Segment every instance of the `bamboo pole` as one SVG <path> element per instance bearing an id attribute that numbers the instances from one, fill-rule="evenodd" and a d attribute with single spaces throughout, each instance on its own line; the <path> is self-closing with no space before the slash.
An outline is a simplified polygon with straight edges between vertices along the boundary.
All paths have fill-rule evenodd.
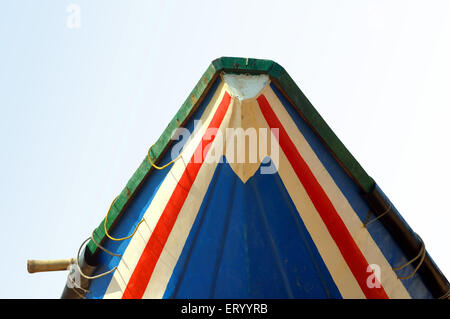
<path id="1" fill-rule="evenodd" d="M 49 260 L 27 260 L 27 269 L 29 273 L 41 272 L 56 271 L 68 270 L 69 265 L 76 262 L 76 258 L 71 258 L 71 259 Z"/>

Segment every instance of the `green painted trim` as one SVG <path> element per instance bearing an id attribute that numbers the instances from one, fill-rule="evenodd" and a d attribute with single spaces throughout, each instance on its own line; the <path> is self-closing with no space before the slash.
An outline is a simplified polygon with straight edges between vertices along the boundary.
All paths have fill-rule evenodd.
<path id="1" fill-rule="evenodd" d="M 170 144 L 172 132 L 186 122 L 192 112 L 199 103 L 219 74 L 223 71 L 231 73 L 268 74 L 273 82 L 278 86 L 286 97 L 297 109 L 300 114 L 317 134 L 346 171 L 363 190 L 367 193 L 372 190 L 374 183 L 373 179 L 369 176 L 333 132 L 285 70 L 278 64 L 270 60 L 252 59 L 228 57 L 223 57 L 213 61 L 210 65 L 179 110 L 152 148 L 151 157 L 157 163 Z M 108 232 L 119 219 L 122 213 L 152 168 L 146 157 L 113 204 L 109 215 L 107 227 Z M 94 234 L 96 241 L 103 242 L 106 237 L 103 226 L 104 221 L 95 229 Z M 91 240 L 87 246 L 87 254 L 94 255 L 100 250 Z"/>

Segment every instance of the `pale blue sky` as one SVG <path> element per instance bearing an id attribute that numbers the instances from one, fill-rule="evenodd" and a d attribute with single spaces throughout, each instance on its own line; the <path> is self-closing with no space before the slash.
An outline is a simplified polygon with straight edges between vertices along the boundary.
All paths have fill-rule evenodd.
<path id="1" fill-rule="evenodd" d="M 1 240 L 2 246 L 0 298 L 59 298 L 65 284 L 66 272 L 27 274 L 26 259 L 53 259 L 74 257 L 80 244 L 102 220 L 112 200 L 121 190 L 145 156 L 148 148 L 159 136 L 211 61 L 219 56 L 238 56 L 273 59 L 284 67 L 343 142 L 394 203 L 411 226 L 424 240 L 431 255 L 444 273 L 450 276 L 450 255 L 448 249 L 448 229 L 450 225 L 447 184 L 449 180 L 448 120 L 450 101 L 450 3 L 443 1 L 195 1 L 82 0 L 74 1 L 51 0 L 3 0 L 0 4 L 0 165 L 2 169 L 0 187 Z M 66 8 L 71 2 L 81 7 L 81 28 L 68 29 Z"/>

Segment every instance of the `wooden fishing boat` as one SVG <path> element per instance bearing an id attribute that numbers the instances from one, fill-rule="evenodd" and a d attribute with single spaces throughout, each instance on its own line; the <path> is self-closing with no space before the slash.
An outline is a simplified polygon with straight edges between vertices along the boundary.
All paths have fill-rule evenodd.
<path id="1" fill-rule="evenodd" d="M 82 279 L 78 284 L 66 285 L 62 298 L 82 297 L 92 298 L 448 298 L 449 283 L 426 251 L 424 242 L 407 224 L 392 203 L 341 142 L 283 68 L 274 61 L 224 57 L 213 61 L 178 112 L 149 152 L 124 189 L 114 201 L 106 218 L 95 231 L 78 258 Z"/>

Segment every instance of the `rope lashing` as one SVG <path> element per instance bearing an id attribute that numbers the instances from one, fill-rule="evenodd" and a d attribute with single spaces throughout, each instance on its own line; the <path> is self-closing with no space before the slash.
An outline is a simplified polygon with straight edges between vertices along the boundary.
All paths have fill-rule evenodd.
<path id="1" fill-rule="evenodd" d="M 418 234 L 416 234 L 416 235 L 421 243 L 421 248 L 417 256 L 400 266 L 391 268 L 395 271 L 401 270 L 415 261 L 419 258 L 420 258 L 420 260 L 418 264 L 414 270 L 407 276 L 397 276 L 397 278 L 401 280 L 405 280 L 409 279 L 416 274 L 416 273 L 423 263 L 426 255 L 426 251 L 424 242 Z M 392 205 L 390 202 L 389 205 L 387 209 L 381 214 L 371 220 L 369 220 L 372 213 L 372 211 L 369 211 L 365 222 L 362 226 L 366 227 L 387 214 L 392 211 Z"/>
<path id="2" fill-rule="evenodd" d="M 154 164 L 154 163 L 151 159 L 150 153 L 152 148 L 155 145 L 152 145 L 149 149 L 147 153 L 147 157 L 151 165 L 156 169 L 161 170 L 171 165 L 177 160 L 180 158 L 182 153 L 180 151 L 180 153 L 177 157 L 166 164 L 162 166 L 158 166 Z"/>
<path id="3" fill-rule="evenodd" d="M 92 235 L 83 242 L 79 248 L 77 255 L 76 264 L 81 276 L 89 280 L 100 278 L 104 276 L 108 275 L 116 270 L 117 266 L 103 273 L 93 276 L 89 276 L 83 273 L 79 264 L 79 258 L 81 250 L 88 240 L 92 240 L 93 243 L 99 248 L 105 252 L 113 256 L 121 257 L 123 255 L 114 253 L 110 251 L 97 242 L 94 237 L 94 232 Z M 118 195 L 113 201 L 110 206 L 104 220 L 104 228 L 105 234 L 110 240 L 117 241 L 121 241 L 126 240 L 134 236 L 138 229 L 140 225 L 144 220 L 144 218 L 141 219 L 134 230 L 131 235 L 125 237 L 119 238 L 112 237 L 108 232 L 107 227 L 108 220 L 109 214 L 112 208 L 118 197 Z M 173 164 L 176 160 L 180 158 L 182 154 L 180 153 L 177 158 L 162 166 L 156 166 L 151 159 L 150 152 L 153 146 L 153 144 L 149 149 L 147 153 L 147 157 L 152 166 L 156 169 L 161 170 Z M 81 297 L 86 298 L 81 294 L 75 289 L 77 288 L 81 289 L 85 293 L 90 291 L 81 287 L 75 286 L 73 290 Z M 71 281 L 75 284 L 73 278 Z"/>
<path id="4" fill-rule="evenodd" d="M 113 267 L 113 268 L 105 272 L 98 275 L 93 276 L 89 276 L 83 273 L 79 264 L 79 258 L 81 250 L 85 243 L 91 239 L 91 237 L 89 237 L 82 243 L 78 251 L 77 255 L 76 264 L 80 273 L 80 275 L 89 280 L 100 278 L 107 275 L 111 273 L 117 269 L 117 267 Z"/>
<path id="5" fill-rule="evenodd" d="M 402 269 L 409 265 L 419 258 L 421 258 L 420 261 L 416 267 L 408 276 L 404 276 L 402 277 L 398 276 L 398 279 L 402 280 L 406 280 L 411 278 L 416 273 L 423 263 L 424 260 L 426 255 L 426 251 L 424 242 L 418 234 L 416 234 L 417 237 L 421 243 L 421 248 L 417 256 L 400 266 L 391 268 L 395 271 L 401 270 Z"/>
<path id="6" fill-rule="evenodd" d="M 107 230 L 107 225 L 108 217 L 112 207 L 117 199 L 119 197 L 117 196 L 113 201 L 111 204 L 109 209 L 106 215 L 104 223 L 104 229 L 106 236 L 110 239 L 114 241 L 122 241 L 130 238 L 133 237 L 139 227 L 139 226 L 144 220 L 144 218 L 142 218 L 140 222 L 139 222 L 131 235 L 125 237 L 119 238 L 115 238 L 110 235 Z"/>
<path id="7" fill-rule="evenodd" d="M 75 278 L 70 278 L 71 283 L 75 286 L 73 287 L 81 290 L 85 293 L 87 293 L 91 291 L 87 289 L 85 289 L 79 285 L 78 285 L 74 279 Z"/>
<path id="8" fill-rule="evenodd" d="M 105 252 L 113 256 L 119 257 L 123 256 L 121 254 L 117 254 L 112 252 L 108 250 L 97 242 L 94 237 L 94 231 L 91 236 L 91 240 L 93 241 L 96 246 Z"/>
<path id="9" fill-rule="evenodd" d="M 438 298 L 439 299 L 450 299 L 450 287 L 449 285 L 447 292 L 443 295 Z"/>
<path id="10" fill-rule="evenodd" d="M 133 237 L 140 225 L 144 220 L 144 218 L 141 219 L 134 230 L 131 235 L 125 237 L 119 238 L 112 237 L 108 232 L 107 227 L 107 225 L 109 214 L 112 208 L 118 197 L 118 195 L 113 201 L 111 204 L 105 217 L 104 224 L 104 228 L 105 234 L 110 240 L 117 241 L 121 241 L 126 240 L 132 237 Z M 147 153 L 147 157 L 152 166 L 156 169 L 161 170 L 169 166 L 175 162 L 175 161 L 181 157 L 182 153 L 181 153 L 173 160 L 166 164 L 162 166 L 158 166 L 154 164 L 154 163 L 151 159 L 150 152 L 153 146 L 153 144 L 149 149 Z M 106 252 L 114 256 L 120 256 L 122 255 L 115 254 L 108 251 L 93 240 L 96 245 L 101 249 Z"/>
<path id="11" fill-rule="evenodd" d="M 390 202 L 389 205 L 389 207 L 381 214 L 375 218 L 371 220 L 369 220 L 369 216 L 370 217 L 372 213 L 371 209 L 369 212 L 366 218 L 366 220 L 363 226 L 366 227 L 372 223 L 379 219 L 390 212 L 392 210 L 392 206 Z"/>
<path id="12" fill-rule="evenodd" d="M 76 290 L 77 287 L 72 288 L 72 290 L 82 299 L 87 299 L 87 298 Z"/>

